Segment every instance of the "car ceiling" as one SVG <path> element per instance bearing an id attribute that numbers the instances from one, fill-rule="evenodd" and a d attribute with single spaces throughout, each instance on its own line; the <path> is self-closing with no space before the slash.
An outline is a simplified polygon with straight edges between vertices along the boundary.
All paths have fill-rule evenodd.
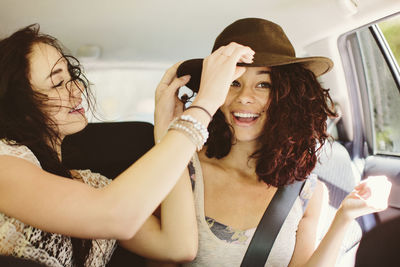
<path id="1" fill-rule="evenodd" d="M 43 0 L 34 1 L 22 0 L 0 0 L 0 39 L 18 29 L 33 23 L 40 23 L 42 31 L 57 37 L 74 54 L 83 45 L 99 45 L 102 51 L 100 60 L 109 61 L 170 62 L 193 57 L 203 57 L 209 53 L 215 38 L 222 29 L 236 19 L 247 17 L 261 17 L 274 21 L 282 26 L 298 51 L 307 45 L 336 33 L 342 33 L 394 12 L 394 9 L 400 10 L 400 0 L 349 0 L 359 4 L 358 12 L 351 16 L 342 3 L 348 0 L 271 0 L 267 1 L 255 0 L 238 1 L 226 0 L 181 1 L 177 0 L 156 1 L 118 0 L 109 1 L 89 0 L 73 0 L 65 1 Z"/>

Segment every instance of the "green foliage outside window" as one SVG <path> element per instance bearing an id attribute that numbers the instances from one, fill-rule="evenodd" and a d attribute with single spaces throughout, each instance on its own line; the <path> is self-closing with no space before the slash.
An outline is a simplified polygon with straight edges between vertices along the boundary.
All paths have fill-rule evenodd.
<path id="1" fill-rule="evenodd" d="M 400 17 L 398 16 L 399 17 L 392 18 L 378 24 L 388 43 L 396 59 L 398 64 L 400 65 Z"/>

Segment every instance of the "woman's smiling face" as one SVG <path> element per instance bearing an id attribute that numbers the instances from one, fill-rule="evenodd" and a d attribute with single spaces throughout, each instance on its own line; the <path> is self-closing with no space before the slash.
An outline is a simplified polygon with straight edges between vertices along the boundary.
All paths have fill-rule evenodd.
<path id="1" fill-rule="evenodd" d="M 262 133 L 266 120 L 266 110 L 269 102 L 270 92 L 272 85 L 270 75 L 270 68 L 266 67 L 247 67 L 245 73 L 236 80 L 232 82 L 230 89 L 224 104 L 221 108 L 221 110 L 224 114 L 228 123 L 233 127 L 236 139 L 238 142 L 243 141 L 252 141 L 257 139 Z"/>
<path id="2" fill-rule="evenodd" d="M 52 46 L 42 43 L 37 43 L 32 46 L 32 51 L 29 55 L 29 70 L 30 68 L 29 79 L 33 90 L 46 96 L 46 107 L 44 111 L 55 124 L 56 129 L 62 139 L 67 135 L 75 133 L 83 129 L 87 124 L 87 120 L 85 116 L 85 111 L 81 104 L 82 100 L 81 96 L 82 94 L 79 81 L 71 81 L 71 76 L 68 70 L 68 65 L 67 61 L 60 53 L 57 49 Z"/>

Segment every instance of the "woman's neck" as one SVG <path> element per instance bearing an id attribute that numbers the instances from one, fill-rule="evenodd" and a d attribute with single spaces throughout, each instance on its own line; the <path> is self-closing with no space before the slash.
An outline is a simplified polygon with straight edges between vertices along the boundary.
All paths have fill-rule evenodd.
<path id="1" fill-rule="evenodd" d="M 251 177 L 258 181 L 257 175 L 255 175 L 256 161 L 255 159 L 250 157 L 255 151 L 257 146 L 257 142 L 253 141 L 251 142 L 237 142 L 231 146 L 231 149 L 228 155 L 220 159 L 214 159 L 216 158 L 210 159 L 213 162 L 211 163 L 219 165 L 222 168 L 226 170 L 232 171 L 236 171 L 243 174 L 247 177 Z M 205 156 L 205 150 L 202 151 L 204 158 Z"/>
<path id="2" fill-rule="evenodd" d="M 50 142 L 50 146 L 52 146 L 54 150 L 57 154 L 60 161 L 61 163 L 62 159 L 62 152 L 61 147 L 62 139 L 61 139 L 55 144 L 51 144 Z"/>

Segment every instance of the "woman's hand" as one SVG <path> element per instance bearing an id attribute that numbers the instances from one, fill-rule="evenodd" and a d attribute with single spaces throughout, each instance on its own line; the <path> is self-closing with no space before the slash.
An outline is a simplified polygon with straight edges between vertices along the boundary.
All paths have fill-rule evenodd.
<path id="1" fill-rule="evenodd" d="M 354 189 L 343 201 L 338 211 L 347 219 L 351 220 L 361 216 L 375 212 L 381 211 L 387 208 L 388 204 L 388 200 L 392 184 L 388 180 L 386 176 L 371 176 L 359 183 Z"/>
<path id="2" fill-rule="evenodd" d="M 201 106 L 205 108 L 213 115 L 219 107 L 224 103 L 231 83 L 245 72 L 245 67 L 241 67 L 237 66 L 237 63 L 252 63 L 254 54 L 255 52 L 249 47 L 232 42 L 226 46 L 222 46 L 211 54 L 211 55 L 205 58 L 203 62 L 203 67 L 199 91 L 193 104 Z"/>
<path id="3" fill-rule="evenodd" d="M 154 136 L 155 140 L 159 140 L 163 137 L 167 130 L 169 124 L 175 117 L 180 116 L 183 111 L 183 103 L 179 100 L 177 95 L 178 89 L 186 84 L 190 79 L 190 75 L 183 76 L 177 79 L 176 72 L 177 68 L 183 62 L 178 62 L 167 70 L 164 75 L 156 89 L 155 95 L 154 132 Z"/>

